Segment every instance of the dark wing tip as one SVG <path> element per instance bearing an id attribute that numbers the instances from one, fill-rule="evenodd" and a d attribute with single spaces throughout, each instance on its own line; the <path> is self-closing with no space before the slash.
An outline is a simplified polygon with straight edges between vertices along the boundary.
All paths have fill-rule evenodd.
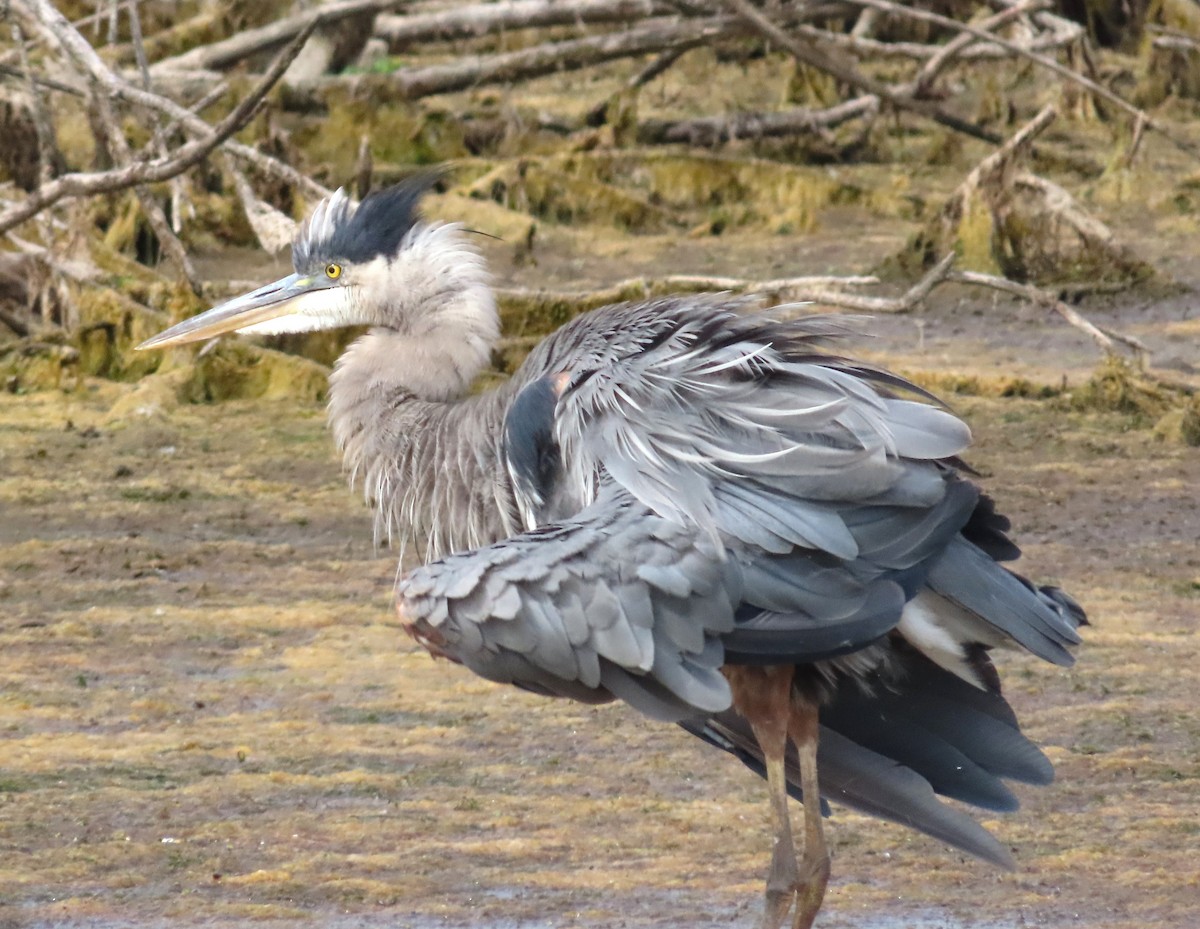
<path id="1" fill-rule="evenodd" d="M 1090 625 L 1086 612 L 1076 600 L 1058 586 L 1042 586 L 1038 589 L 1046 598 L 1050 600 L 1061 616 L 1069 622 L 1073 623 L 1077 627 Z"/>

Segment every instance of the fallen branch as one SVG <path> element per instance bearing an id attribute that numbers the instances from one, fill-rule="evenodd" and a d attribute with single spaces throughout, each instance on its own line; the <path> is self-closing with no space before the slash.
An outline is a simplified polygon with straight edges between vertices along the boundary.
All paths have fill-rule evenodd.
<path id="1" fill-rule="evenodd" d="M 922 234 L 923 243 L 917 247 L 924 254 L 939 254 L 949 249 L 963 250 L 960 231 L 972 214 L 977 198 L 981 199 L 984 206 L 994 216 L 1003 206 L 1001 199 L 1011 188 L 1012 167 L 1016 160 L 1057 117 L 1057 110 L 1049 104 L 1000 146 L 976 165 L 950 196 L 937 215 L 930 220 Z M 989 223 L 994 230 L 998 222 L 992 219 Z"/>
<path id="2" fill-rule="evenodd" d="M 135 185 L 134 191 L 143 212 L 162 249 L 176 265 L 194 293 L 200 295 L 200 284 L 190 257 L 156 198 L 146 185 Z M 121 167 L 135 162 L 135 158 L 119 125 L 108 96 L 100 86 L 93 81 L 92 110 L 104 128 L 104 143 L 115 164 Z M 129 0 L 127 7 L 131 36 L 137 63 L 145 89 L 149 89 L 150 79 L 141 30 L 140 15 L 136 0 Z M 171 155 L 164 137 L 160 134 L 161 118 L 156 114 L 154 136 L 150 145 L 158 157 L 167 158 Z M 178 175 L 172 179 L 172 215 L 178 220 L 179 212 Z"/>
<path id="3" fill-rule="evenodd" d="M 500 2 L 462 5 L 427 13 L 408 15 L 382 15 L 377 18 L 373 35 L 386 41 L 391 52 L 396 53 L 420 42 L 457 40 L 475 38 L 503 30 L 597 23 L 624 23 L 664 12 L 663 4 L 650 0 L 500 0 Z"/>
<path id="4" fill-rule="evenodd" d="M 1087 90 L 1100 99 L 1105 100 L 1136 119 L 1143 121 L 1145 126 L 1158 132 L 1179 149 L 1200 159 L 1200 148 L 1166 130 L 1161 123 L 1150 118 L 1144 111 L 1130 103 L 1108 88 L 1070 69 L 1050 57 L 1030 50 L 1017 43 L 1006 40 L 979 28 L 939 14 L 885 0 L 848 0 L 853 4 L 874 9 L 900 17 L 933 24 L 961 33 L 966 33 L 995 44 L 1019 57 L 1030 61 Z M 746 0 L 726 0 L 730 3 L 741 4 Z"/>
<path id="5" fill-rule="evenodd" d="M 766 280 L 690 275 L 669 275 L 659 278 L 634 277 L 610 286 L 590 291 L 556 291 L 519 288 L 499 288 L 494 292 L 502 306 L 509 308 L 515 306 L 540 312 L 546 308 L 567 304 L 579 310 L 656 295 L 672 293 L 727 292 L 762 294 L 777 301 L 803 302 L 812 298 L 811 294 L 831 295 L 834 288 L 846 288 L 876 284 L 879 280 L 872 276 L 811 276 Z"/>
<path id="6" fill-rule="evenodd" d="M 40 75 L 36 75 L 20 68 L 5 64 L 0 64 L 0 73 L 22 80 L 28 80 L 35 84 L 49 89 L 79 97 L 83 97 L 84 93 L 77 88 L 59 80 Z"/>
<path id="7" fill-rule="evenodd" d="M 1006 278 L 975 272 L 962 271 L 949 274 L 947 278 L 950 282 L 986 287 L 1015 295 L 1055 312 L 1071 325 L 1087 334 L 1107 354 L 1117 354 L 1116 343 L 1120 343 L 1132 349 L 1143 363 L 1149 358 L 1150 350 L 1146 345 L 1135 337 L 1110 330 L 1104 330 L 1092 323 L 1053 294 L 1031 285 L 1015 282 Z"/>
<path id="8" fill-rule="evenodd" d="M 1113 279 L 1140 280 L 1153 276 L 1154 270 L 1123 245 L 1105 224 L 1087 212 L 1060 186 L 1019 168 L 1022 155 L 1033 148 L 1034 140 L 1052 124 L 1057 116 L 1054 106 L 1047 106 L 1000 147 L 977 165 L 908 247 L 921 258 L 953 249 L 961 255 L 968 266 L 988 270 L 994 268 L 1017 280 L 1055 280 L 1064 277 L 1092 281 Z"/>
<path id="9" fill-rule="evenodd" d="M 957 189 L 951 199 L 962 201 L 971 196 L 984 180 L 1002 171 L 1013 162 L 1014 158 L 1057 119 L 1057 109 L 1052 105 L 1047 105 L 1008 139 L 995 151 L 983 159 L 967 176 Z"/>
<path id="10" fill-rule="evenodd" d="M 726 117 L 706 117 L 678 120 L 646 120 L 637 127 L 638 144 L 662 144 L 683 143 L 698 146 L 711 146 L 737 139 L 752 139 L 793 136 L 805 133 L 818 134 L 856 118 L 872 116 L 878 112 L 878 98 L 868 94 L 825 109 L 799 108 L 781 112 L 738 114 Z"/>
<path id="11" fill-rule="evenodd" d="M 795 299 L 864 312 L 899 314 L 910 312 L 923 302 L 938 285 L 948 280 L 956 255 L 952 252 L 944 257 L 915 284 L 899 297 L 875 297 L 841 292 L 818 287 L 805 291 L 800 291 Z"/>
<path id="12" fill-rule="evenodd" d="M 13 42 L 17 49 L 22 70 L 26 77 L 25 82 L 30 101 L 30 109 L 34 124 L 37 138 L 37 166 L 36 177 L 30 186 L 46 182 L 66 167 L 57 147 L 55 135 L 50 113 L 35 81 L 28 56 L 24 34 L 19 24 L 14 21 L 11 26 Z"/>
<path id="13" fill-rule="evenodd" d="M 205 137 L 183 144 L 168 157 L 132 162 L 108 171 L 70 173 L 40 186 L 25 201 L 0 213 L 0 233 L 6 232 L 62 199 L 112 192 L 143 184 L 159 182 L 174 177 L 201 161 L 251 119 L 263 99 L 282 74 L 321 20 L 320 15 L 310 18 L 308 25 L 276 60 L 246 97 L 216 126 L 210 126 L 180 107 L 181 111 L 205 126 Z M 152 97 L 159 106 L 163 99 L 145 91 L 130 93 L 133 89 L 109 70 L 90 45 L 47 0 L 21 0 L 15 8 L 19 14 L 25 6 L 29 24 L 81 65 L 98 87 L 110 92 L 120 90 L 122 96 Z"/>
<path id="14" fill-rule="evenodd" d="M 658 19 L 646 21 L 625 31 L 544 44 L 516 51 L 484 56 L 470 56 L 452 63 L 399 70 L 383 78 L 373 75 L 334 76 L 291 86 L 286 104 L 303 109 L 319 109 L 323 104 L 324 90 L 331 86 L 354 86 L 371 81 L 385 81 L 404 98 L 410 100 L 491 84 L 515 82 L 548 74 L 580 69 L 618 59 L 658 52 L 668 48 L 688 49 L 743 32 L 743 28 L 736 18 L 726 16 L 692 20 Z"/>
<path id="15" fill-rule="evenodd" d="M 264 250 L 273 255 L 292 243 L 297 225 L 292 219 L 258 198 L 244 175 L 230 159 L 226 159 L 226 169 L 231 175 L 246 217 L 256 237 Z"/>
<path id="16" fill-rule="evenodd" d="M 316 14 L 321 25 L 328 25 L 341 19 L 367 13 L 389 10 L 402 5 L 409 0 L 344 0 L 340 2 L 321 5 L 316 12 L 310 11 L 281 19 L 262 27 L 245 31 L 224 40 L 206 45 L 176 56 L 158 61 L 150 67 L 153 74 L 170 71 L 217 70 L 232 66 L 252 55 L 285 44 L 307 29 Z"/>
<path id="17" fill-rule="evenodd" d="M 911 111 L 956 131 L 993 144 L 1001 144 L 1002 138 L 989 130 L 949 113 L 935 103 L 916 99 L 898 89 L 880 82 L 862 73 L 850 63 L 834 59 L 814 45 L 789 35 L 768 19 L 746 0 L 722 0 L 726 5 L 764 37 L 779 47 L 786 50 L 802 63 L 824 72 L 840 81 L 888 102 L 899 109 Z"/>
<path id="18" fill-rule="evenodd" d="M 158 60 L 165 54 L 170 56 L 176 49 L 193 44 L 195 37 L 215 34 L 221 28 L 225 12 L 219 4 L 206 4 L 201 11 L 185 19 L 181 19 L 147 37 L 145 43 L 148 57 Z M 121 43 L 108 47 L 107 54 L 113 63 L 125 65 L 137 55 L 132 43 Z M 82 28 L 79 20 L 72 23 L 77 28 Z"/>
<path id="19" fill-rule="evenodd" d="M 954 51 L 950 47 L 951 43 L 931 43 L 879 40 L 855 31 L 844 33 L 803 25 L 795 30 L 804 37 L 871 60 L 888 59 L 905 59 L 928 62 Z M 1021 13 L 1039 19 L 1047 17 L 1052 25 L 1029 40 L 1022 45 L 1032 51 L 1046 51 L 1065 46 L 1077 41 L 1084 35 L 1083 27 L 1072 21 L 1038 12 L 1042 5 L 1038 0 L 1023 0 L 1013 6 L 1002 9 L 997 15 L 1007 17 Z M 1012 58 L 1013 54 L 998 43 L 962 32 L 970 41 L 955 54 L 958 60 L 978 60 Z M 977 23 L 975 27 L 986 32 L 999 28 L 990 17 Z M 876 10 L 869 7 L 862 12 L 876 14 Z"/>
<path id="20" fill-rule="evenodd" d="M 961 58 L 972 45 L 978 46 L 986 40 L 970 32 L 961 32 L 940 48 L 921 68 L 912 82 L 912 94 L 919 96 L 927 95 L 936 78 L 957 58 Z M 1005 9 L 977 23 L 977 27 L 980 31 L 990 33 L 1031 12 L 1044 9 L 1053 5 L 1047 0 L 1028 0 Z"/>

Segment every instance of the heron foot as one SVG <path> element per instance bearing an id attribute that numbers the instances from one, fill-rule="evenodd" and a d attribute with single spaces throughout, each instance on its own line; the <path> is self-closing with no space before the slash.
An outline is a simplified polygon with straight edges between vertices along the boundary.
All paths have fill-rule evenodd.
<path id="1" fill-rule="evenodd" d="M 797 885 L 795 893 L 796 908 L 791 929 L 811 929 L 823 902 L 831 870 L 831 858 L 823 849 L 819 855 L 810 855 L 807 848 L 798 866 L 802 876 Z"/>
<path id="2" fill-rule="evenodd" d="M 784 923 L 796 897 L 799 884 L 799 875 L 798 864 L 790 831 L 777 833 L 765 890 L 765 908 L 761 925 L 763 929 L 779 929 Z"/>
<path id="3" fill-rule="evenodd" d="M 766 884 L 765 908 L 761 924 L 762 929 L 780 929 L 786 922 L 789 912 L 795 907 L 791 924 L 792 929 L 811 929 L 823 902 L 831 871 L 831 857 L 822 849 L 814 855 L 807 850 L 797 858 L 789 842 L 777 839 Z"/>

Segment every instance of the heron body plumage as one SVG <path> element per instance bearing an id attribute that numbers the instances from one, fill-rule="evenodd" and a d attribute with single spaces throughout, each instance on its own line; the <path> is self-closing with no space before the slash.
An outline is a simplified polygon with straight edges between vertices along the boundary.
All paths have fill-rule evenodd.
<path id="1" fill-rule="evenodd" d="M 829 876 L 817 795 L 911 826 L 1000 865 L 1012 864 L 1008 852 L 967 814 L 941 803 L 939 793 L 989 810 L 1016 808 L 1003 778 L 1045 784 L 1053 773 L 1044 755 L 1021 734 L 988 653 L 998 647 L 1021 648 L 1056 664 L 1070 664 L 1083 611 L 1057 588 L 1039 588 L 1000 564 L 1019 554 L 991 500 L 970 481 L 957 457 L 971 441 L 966 426 L 917 387 L 883 369 L 832 354 L 827 345 L 853 329 L 845 319 L 821 316 L 775 319 L 728 295 L 669 297 L 609 306 L 580 315 L 535 347 L 512 379 L 488 393 L 468 393 L 498 339 L 498 318 L 484 262 L 459 226 L 422 222 L 415 211 L 427 179 L 351 202 L 340 193 L 319 206 L 297 235 L 294 275 L 170 329 L 146 345 L 188 341 L 231 330 L 280 331 L 355 323 L 371 328 L 341 356 L 330 379 L 329 421 L 347 467 L 376 509 L 376 535 L 421 546 L 425 563 L 400 579 L 396 597 L 402 621 L 421 644 L 492 680 L 591 703 L 620 698 L 651 717 L 673 721 L 767 776 L 777 829 L 763 926 L 776 927 L 796 900 L 795 926 L 810 926 Z M 805 793 L 805 856 L 795 859 L 783 790 Z"/>

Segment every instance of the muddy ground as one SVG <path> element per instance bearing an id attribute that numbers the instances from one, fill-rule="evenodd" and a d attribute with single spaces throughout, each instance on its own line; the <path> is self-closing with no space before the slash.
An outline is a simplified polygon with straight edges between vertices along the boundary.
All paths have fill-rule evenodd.
<path id="1" fill-rule="evenodd" d="M 372 546 L 369 514 L 343 481 L 317 404 L 241 401 L 110 419 L 107 412 L 131 387 L 90 379 L 77 390 L 0 398 L 0 926 L 545 927 L 754 926 L 768 850 L 766 797 L 759 779 L 674 729 L 644 721 L 622 707 L 590 708 L 535 699 L 434 662 L 399 631 L 388 608 L 395 560 Z M 1029 573 L 1072 590 L 1094 618 L 1073 670 L 1002 655 L 1007 692 L 1031 735 L 1057 764 L 1058 782 L 1046 789 L 1018 788 L 1022 811 L 986 821 L 1014 851 L 1020 870 L 1000 874 L 929 839 L 837 809 L 829 823 L 835 873 L 820 926 L 871 929 L 978 927 L 1194 927 L 1200 917 L 1200 450 L 1154 438 L 1151 422 L 1130 414 L 1076 410 L 1070 399 L 1097 362 L 1087 339 L 1027 308 L 951 291 L 923 316 L 879 319 L 856 348 L 912 372 L 970 373 L 985 382 L 1015 372 L 1062 393 L 1046 399 L 958 394 L 949 398 L 977 434 L 971 460 L 1014 521 Z M 851 233 L 831 225 L 805 240 L 684 240 L 571 255 L 572 242 L 548 234 L 537 273 L 547 281 L 604 281 L 642 271 L 643 254 L 671 269 L 769 275 L 777 268 L 857 271 L 865 266 L 846 244 L 880 255 L 902 242 L 903 230 L 864 226 Z M 1151 342 L 1159 362 L 1188 378 L 1200 362 L 1200 317 L 1187 294 L 1163 300 L 1125 296 L 1089 307 L 1096 321 L 1124 327 Z M 1155 256 L 1186 271 L 1186 241 Z"/>

